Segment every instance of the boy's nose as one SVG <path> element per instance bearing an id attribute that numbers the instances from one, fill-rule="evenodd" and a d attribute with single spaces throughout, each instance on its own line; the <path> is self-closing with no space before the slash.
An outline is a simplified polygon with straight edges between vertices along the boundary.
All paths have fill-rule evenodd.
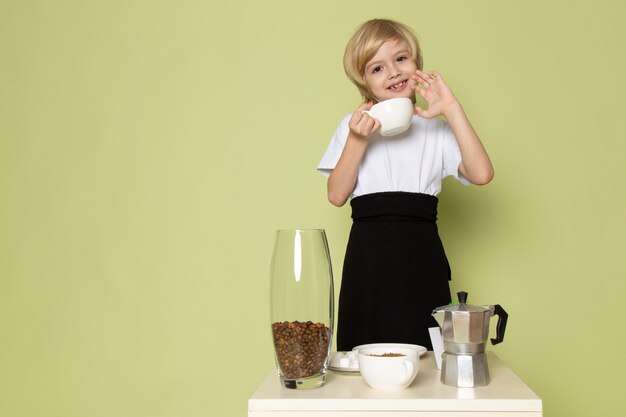
<path id="1" fill-rule="evenodd" d="M 389 73 L 389 79 L 392 79 L 398 77 L 401 73 L 401 71 L 400 71 L 394 67 L 392 67 Z"/>

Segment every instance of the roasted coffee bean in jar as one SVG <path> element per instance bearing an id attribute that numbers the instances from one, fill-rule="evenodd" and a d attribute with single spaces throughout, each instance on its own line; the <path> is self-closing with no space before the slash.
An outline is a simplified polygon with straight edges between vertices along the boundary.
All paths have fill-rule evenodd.
<path id="1" fill-rule="evenodd" d="M 330 335 L 330 329 L 322 323 L 290 321 L 272 323 L 272 328 L 275 350 L 280 371 L 284 378 L 291 379 L 305 378 L 318 374 L 323 367 L 328 354 Z"/>

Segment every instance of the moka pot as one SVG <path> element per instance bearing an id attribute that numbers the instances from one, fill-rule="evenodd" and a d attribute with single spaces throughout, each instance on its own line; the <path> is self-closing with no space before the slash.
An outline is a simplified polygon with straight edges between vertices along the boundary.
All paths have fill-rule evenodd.
<path id="1" fill-rule="evenodd" d="M 486 343 L 488 338 L 490 320 L 494 315 L 498 316 L 496 338 L 490 339 L 493 345 L 503 342 L 508 315 L 500 305 L 478 306 L 466 304 L 467 292 L 457 292 L 459 304 L 453 304 L 436 308 L 432 314 L 441 328 L 444 345 L 444 350 L 442 357 L 441 382 L 445 384 L 460 387 L 475 387 L 488 385 L 490 381 L 487 358 L 485 352 Z"/>

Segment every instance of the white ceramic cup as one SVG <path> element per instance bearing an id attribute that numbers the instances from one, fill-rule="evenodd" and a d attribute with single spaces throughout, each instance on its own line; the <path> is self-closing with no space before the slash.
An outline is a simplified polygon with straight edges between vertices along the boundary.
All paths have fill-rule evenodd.
<path id="1" fill-rule="evenodd" d="M 379 121 L 381 125 L 380 132 L 380 136 L 393 136 L 404 132 L 410 127 L 412 118 L 414 114 L 413 102 L 408 98 L 395 98 L 376 103 L 371 109 L 363 112 L 368 114 Z"/>
<path id="2" fill-rule="evenodd" d="M 378 390 L 391 391 L 399 390 L 407 388 L 414 381 L 419 369 L 419 358 L 426 350 L 426 348 L 418 345 L 383 343 L 356 346 L 353 350 L 357 353 L 359 369 L 361 374 L 365 381 L 370 387 Z M 386 354 L 398 354 L 402 356 L 382 356 Z"/>

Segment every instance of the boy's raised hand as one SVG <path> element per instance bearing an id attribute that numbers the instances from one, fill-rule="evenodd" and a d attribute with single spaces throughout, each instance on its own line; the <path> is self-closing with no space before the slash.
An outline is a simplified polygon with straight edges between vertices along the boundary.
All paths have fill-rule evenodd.
<path id="1" fill-rule="evenodd" d="M 358 108 L 352 115 L 349 121 L 350 132 L 359 139 L 368 139 L 380 126 L 380 122 L 368 114 L 364 112 L 370 109 L 374 105 L 371 103 L 365 103 Z"/>
<path id="2" fill-rule="evenodd" d="M 427 73 L 417 70 L 411 78 L 417 82 L 412 88 L 427 102 L 429 108 L 423 109 L 417 105 L 415 113 L 424 118 L 433 118 L 439 115 L 446 117 L 446 113 L 452 110 L 457 103 L 456 98 L 439 73 L 432 71 Z"/>

